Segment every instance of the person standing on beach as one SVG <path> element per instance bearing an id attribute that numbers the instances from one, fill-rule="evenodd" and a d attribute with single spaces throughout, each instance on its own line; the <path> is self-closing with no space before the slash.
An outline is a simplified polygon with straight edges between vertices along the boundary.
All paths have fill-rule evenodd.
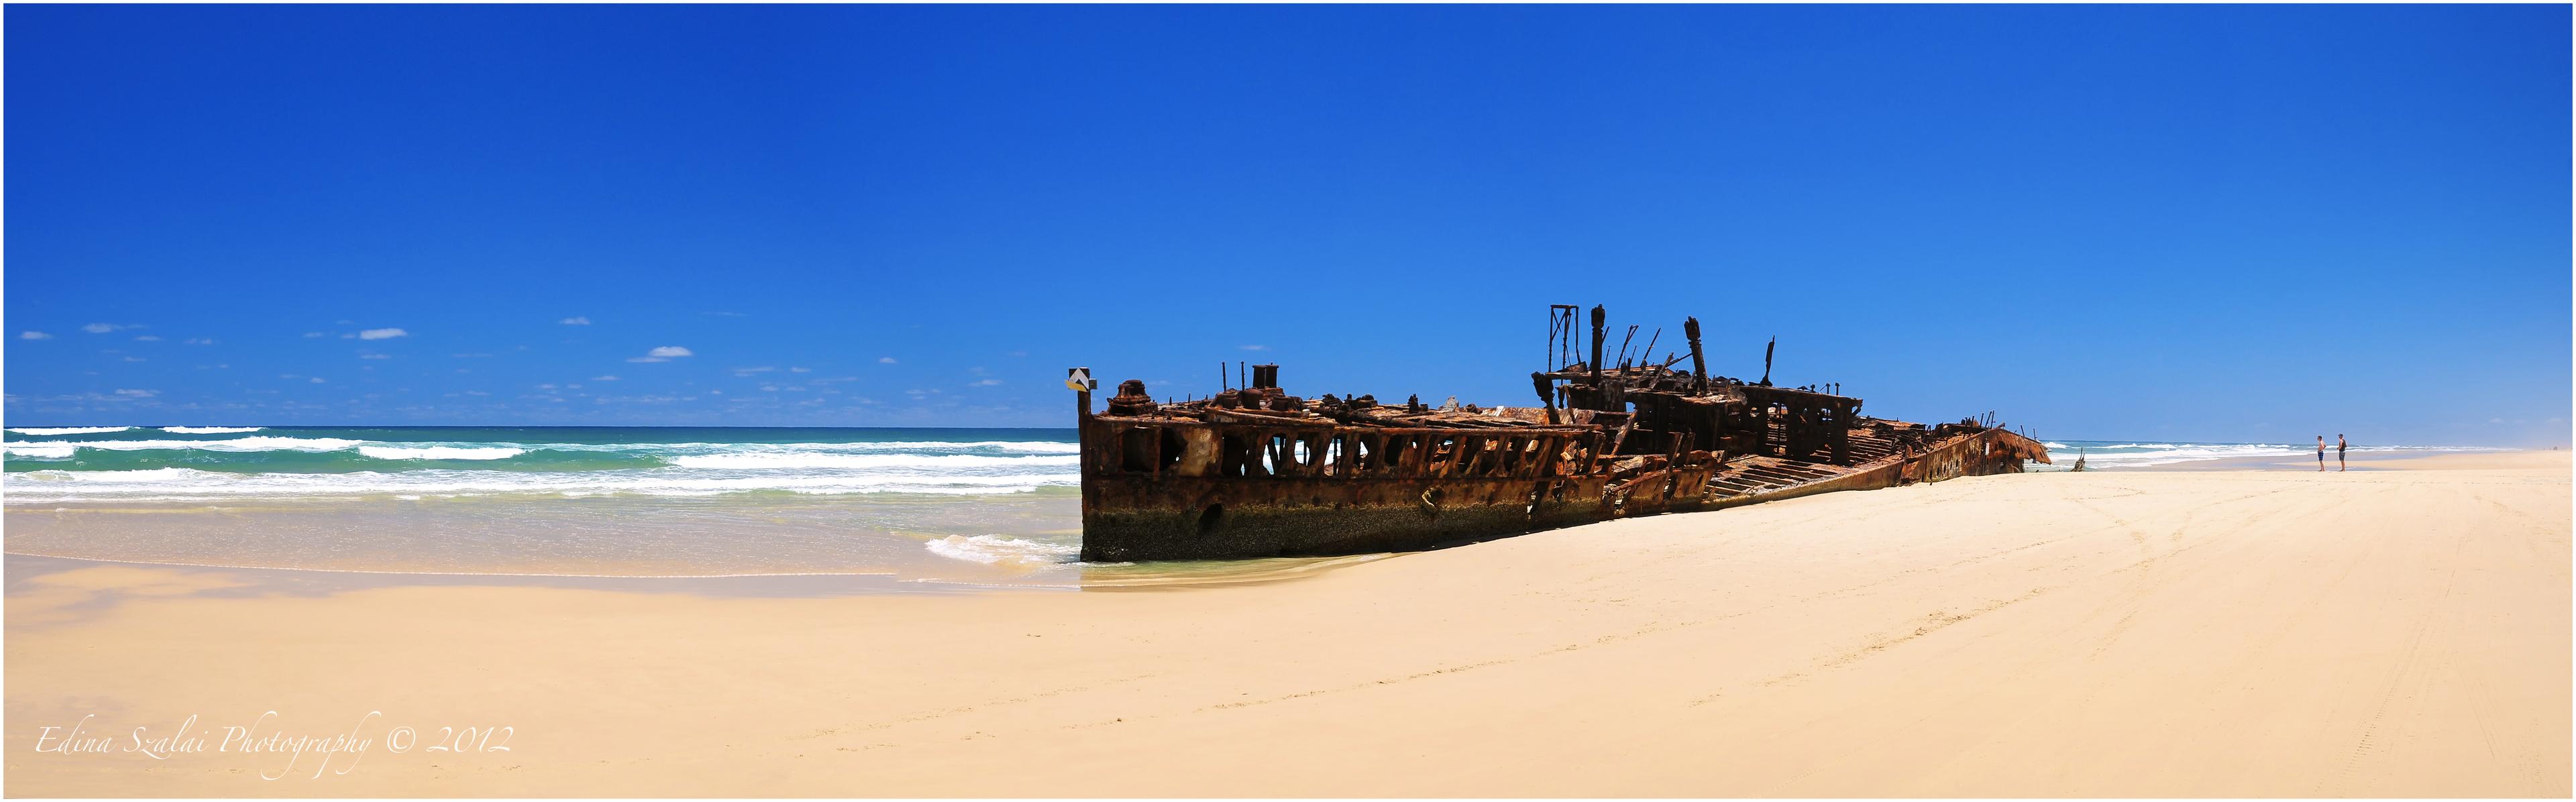
<path id="1" fill-rule="evenodd" d="M 2321 434 L 2317 436 L 2317 446 L 2316 451 L 2318 468 L 2319 472 L 2324 472 L 2324 463 L 2326 447 Z"/>
<path id="2" fill-rule="evenodd" d="M 2348 470 L 2345 461 L 2345 453 L 2348 447 L 2345 435 L 2339 433 L 2336 448 L 2336 456 L 2338 464 L 2338 472 L 2342 472 Z"/>

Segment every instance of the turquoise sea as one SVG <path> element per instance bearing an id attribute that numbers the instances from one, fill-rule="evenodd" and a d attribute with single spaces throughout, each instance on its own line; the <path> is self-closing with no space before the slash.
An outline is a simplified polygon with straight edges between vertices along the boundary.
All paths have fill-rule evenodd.
<path id="1" fill-rule="evenodd" d="M 609 494 L 675 496 L 735 493 L 867 494 L 876 493 L 993 495 L 1076 487 L 1076 446 L 1070 429 L 710 428 L 639 427 L 11 427 L 4 432 L 9 501 L 128 499 L 187 500 L 256 497 L 571 495 Z"/>

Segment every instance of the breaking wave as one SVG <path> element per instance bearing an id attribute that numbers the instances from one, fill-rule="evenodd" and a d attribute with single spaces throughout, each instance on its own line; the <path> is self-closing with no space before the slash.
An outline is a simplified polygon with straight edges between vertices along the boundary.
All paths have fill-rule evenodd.
<path id="1" fill-rule="evenodd" d="M 101 500 L 196 500 L 249 498 L 446 497 L 502 495 L 607 496 L 695 496 L 746 493 L 810 495 L 905 494 L 936 496 L 1018 494 L 1079 485 L 1077 443 L 989 436 L 1014 430 L 967 430 L 979 435 L 946 440 L 920 436 L 941 430 L 511 428 L 87 427 L 32 430 L 47 433 L 79 433 L 67 439 L 12 439 L 0 445 L 7 458 L 0 485 L 9 504 Z"/>
<path id="2" fill-rule="evenodd" d="M 119 451 L 168 450 L 197 450 L 225 452 L 292 451 L 320 452 L 353 449 L 363 445 L 363 441 L 332 438 L 268 437 L 263 436 L 218 440 L 130 440 L 66 441 L 51 443 L 79 448 Z"/>
<path id="3" fill-rule="evenodd" d="M 438 446 L 411 448 L 386 446 L 359 446 L 356 450 L 359 454 L 376 459 L 393 460 L 485 460 L 505 459 L 526 453 L 525 449 L 509 447 L 452 447 Z"/>
<path id="4" fill-rule="evenodd" d="M 72 457 L 76 451 L 76 447 L 70 444 L 38 443 L 12 443 L 0 447 L 7 455 L 43 459 L 64 459 Z"/>

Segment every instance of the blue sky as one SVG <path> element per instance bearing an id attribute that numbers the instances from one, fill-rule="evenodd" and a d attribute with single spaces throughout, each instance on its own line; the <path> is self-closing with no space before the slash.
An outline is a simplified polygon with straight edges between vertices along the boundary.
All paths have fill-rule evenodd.
<path id="1" fill-rule="evenodd" d="M 1989 410 L 2055 438 L 2286 441 L 2345 431 L 2362 443 L 2564 444 L 2570 403 L 2570 10 L 2564 6 L 2458 7 L 220 7 L 9 5 L 6 13 L 6 416 L 9 424 L 335 424 L 1065 425 L 1064 366 L 1148 380 L 1157 396 L 1209 392 L 1218 360 L 1278 361 L 1291 390 L 1525 403 L 1550 303 L 1608 304 L 1616 326 L 1704 320 L 1715 372 L 1757 375 L 1763 340 L 1777 334 L 1783 382 L 1839 381 L 1877 414 L 1936 421 Z"/>

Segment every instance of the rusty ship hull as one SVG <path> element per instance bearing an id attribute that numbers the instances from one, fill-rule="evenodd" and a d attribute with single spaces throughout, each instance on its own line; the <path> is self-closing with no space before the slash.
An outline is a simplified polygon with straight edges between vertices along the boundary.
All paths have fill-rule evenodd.
<path id="1" fill-rule="evenodd" d="M 1550 355 L 1566 354 L 1559 368 L 1530 375 L 1541 406 L 1493 408 L 1377 404 L 1372 397 L 1304 399 L 1280 389 L 1276 365 L 1254 366 L 1241 387 L 1207 399 L 1156 403 L 1134 379 L 1122 384 L 1104 412 L 1094 415 L 1088 386 L 1078 382 L 1084 561 L 1214 560 L 1410 551 L 1639 515 L 1718 509 L 1798 496 L 2021 471 L 2025 460 L 2048 461 L 2045 447 L 2022 434 L 1977 418 L 1932 426 L 1860 416 L 1861 400 L 1817 387 L 1789 388 L 1749 382 L 1706 374 L 1695 320 L 1688 323 L 1693 371 L 1675 371 L 1678 354 L 1657 364 L 1645 352 L 1604 369 L 1603 311 L 1595 307 L 1589 361 L 1574 361 L 1581 349 L 1569 307 L 1559 306 L 1551 326 Z"/>

